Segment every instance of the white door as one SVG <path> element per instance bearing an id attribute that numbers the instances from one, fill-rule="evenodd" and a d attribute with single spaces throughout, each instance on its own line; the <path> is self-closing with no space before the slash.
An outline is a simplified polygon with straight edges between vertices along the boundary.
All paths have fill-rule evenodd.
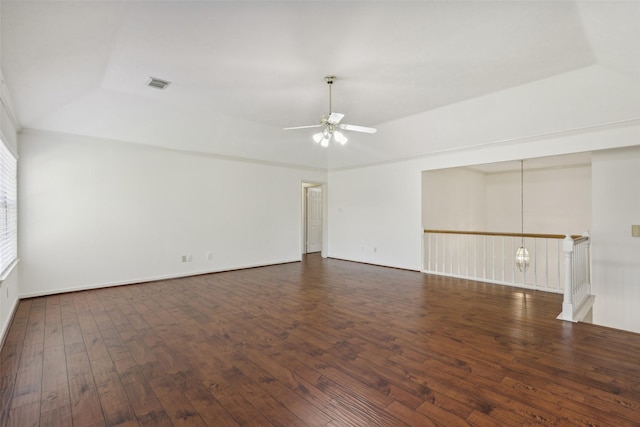
<path id="1" fill-rule="evenodd" d="M 307 253 L 318 252 L 322 250 L 322 191 L 321 187 L 310 187 L 306 189 L 307 205 L 307 233 L 306 251 Z"/>

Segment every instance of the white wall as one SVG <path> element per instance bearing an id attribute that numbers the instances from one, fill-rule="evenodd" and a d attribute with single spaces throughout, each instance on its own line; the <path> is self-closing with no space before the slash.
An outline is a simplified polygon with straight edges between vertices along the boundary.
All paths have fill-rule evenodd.
<path id="1" fill-rule="evenodd" d="M 328 226 L 329 244 L 328 255 L 332 257 L 410 269 L 417 269 L 421 264 L 419 247 L 421 240 L 421 171 L 407 167 L 400 162 L 376 167 L 364 168 L 331 173 L 329 177 L 328 212 L 329 217 Z"/>
<path id="2" fill-rule="evenodd" d="M 486 194 L 486 182 L 484 173 L 462 168 L 455 168 L 424 172 L 422 179 L 422 223 L 424 228 L 444 230 L 475 231 L 485 230 L 487 205 Z"/>
<path id="3" fill-rule="evenodd" d="M 301 212 L 300 187 L 302 181 L 324 182 L 327 178 L 324 172 L 236 161 L 145 146 L 52 133 L 25 131 L 20 134 L 19 191 L 20 204 L 19 221 L 20 272 L 21 278 L 20 291 L 22 296 L 38 295 L 87 288 L 299 260 L 301 256 Z M 192 255 L 193 262 L 181 262 L 182 255 Z M 213 253 L 213 260 L 207 260 L 207 252 Z"/>
<path id="4" fill-rule="evenodd" d="M 421 187 L 423 171 L 540 157 L 610 148 L 617 146 L 631 146 L 640 142 L 640 124 L 590 129 L 580 133 L 559 134 L 555 136 L 465 150 L 444 152 L 409 160 L 353 169 L 330 171 L 328 200 L 329 248 L 328 256 L 416 270 L 421 270 L 421 250 L 422 222 Z M 373 246 L 378 248 L 377 253 L 372 251 Z"/>
<path id="5" fill-rule="evenodd" d="M 519 233 L 521 229 L 521 180 L 520 171 L 512 171 L 485 173 L 465 168 L 452 168 L 424 172 L 422 183 L 422 207 L 424 228 L 453 230 L 487 231 Z M 591 229 L 591 165 L 577 165 L 542 169 L 524 169 L 524 231 L 530 233 L 565 234 L 581 234 Z"/>
<path id="6" fill-rule="evenodd" d="M 593 177 L 593 206 L 592 253 L 594 292 L 597 296 L 593 310 L 593 322 L 599 324 L 617 328 L 640 332 L 640 238 L 631 237 L 631 224 L 640 224 L 640 192 L 637 187 L 640 182 L 640 147 L 625 149 L 595 152 L 592 157 Z"/>
<path id="7" fill-rule="evenodd" d="M 583 165 L 574 167 L 530 170 L 524 170 L 524 231 L 528 233 L 571 234 L 581 234 L 591 229 L 591 165 Z M 521 232 L 521 204 L 520 171 L 486 174 L 487 210 L 487 231 L 512 232 Z"/>

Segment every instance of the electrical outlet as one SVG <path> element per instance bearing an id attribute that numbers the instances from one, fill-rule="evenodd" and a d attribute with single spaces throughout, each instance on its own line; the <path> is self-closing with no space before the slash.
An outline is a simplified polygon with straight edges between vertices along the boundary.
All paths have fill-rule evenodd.
<path id="1" fill-rule="evenodd" d="M 192 255 L 187 255 L 187 262 L 192 262 L 193 260 Z"/>
<path id="2" fill-rule="evenodd" d="M 212 252 L 208 252 L 207 255 L 207 260 L 213 260 L 213 256 Z"/>

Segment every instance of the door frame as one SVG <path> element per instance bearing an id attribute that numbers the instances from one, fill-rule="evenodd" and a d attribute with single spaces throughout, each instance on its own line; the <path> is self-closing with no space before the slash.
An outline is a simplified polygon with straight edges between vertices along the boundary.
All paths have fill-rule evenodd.
<path id="1" fill-rule="evenodd" d="M 301 210 L 300 221 L 300 228 L 301 232 L 300 247 L 300 251 L 301 257 L 307 253 L 306 245 L 307 235 L 307 210 L 306 189 L 310 187 L 320 187 L 322 192 L 322 241 L 321 258 L 327 258 L 327 244 L 328 240 L 327 225 L 328 221 L 327 220 L 328 205 L 327 200 L 327 184 L 324 182 L 301 180 L 300 203 Z"/>

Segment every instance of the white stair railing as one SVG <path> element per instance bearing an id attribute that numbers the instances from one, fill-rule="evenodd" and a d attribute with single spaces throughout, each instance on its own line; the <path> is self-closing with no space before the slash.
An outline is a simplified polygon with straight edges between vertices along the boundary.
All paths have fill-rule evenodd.
<path id="1" fill-rule="evenodd" d="M 587 316 L 593 305 L 595 298 L 591 293 L 590 246 L 590 236 L 586 233 L 582 237 L 575 239 L 567 235 L 563 242 L 565 278 L 564 297 L 562 312 L 557 319 L 575 322 L 582 321 Z"/>
<path id="2" fill-rule="evenodd" d="M 546 234 L 487 232 L 440 230 L 424 230 L 423 248 L 424 257 L 423 272 L 493 283 L 541 290 L 563 294 L 564 267 L 562 245 L 564 234 Z M 523 239 L 531 257 L 530 265 L 525 274 L 519 271 L 515 263 L 515 254 Z"/>

